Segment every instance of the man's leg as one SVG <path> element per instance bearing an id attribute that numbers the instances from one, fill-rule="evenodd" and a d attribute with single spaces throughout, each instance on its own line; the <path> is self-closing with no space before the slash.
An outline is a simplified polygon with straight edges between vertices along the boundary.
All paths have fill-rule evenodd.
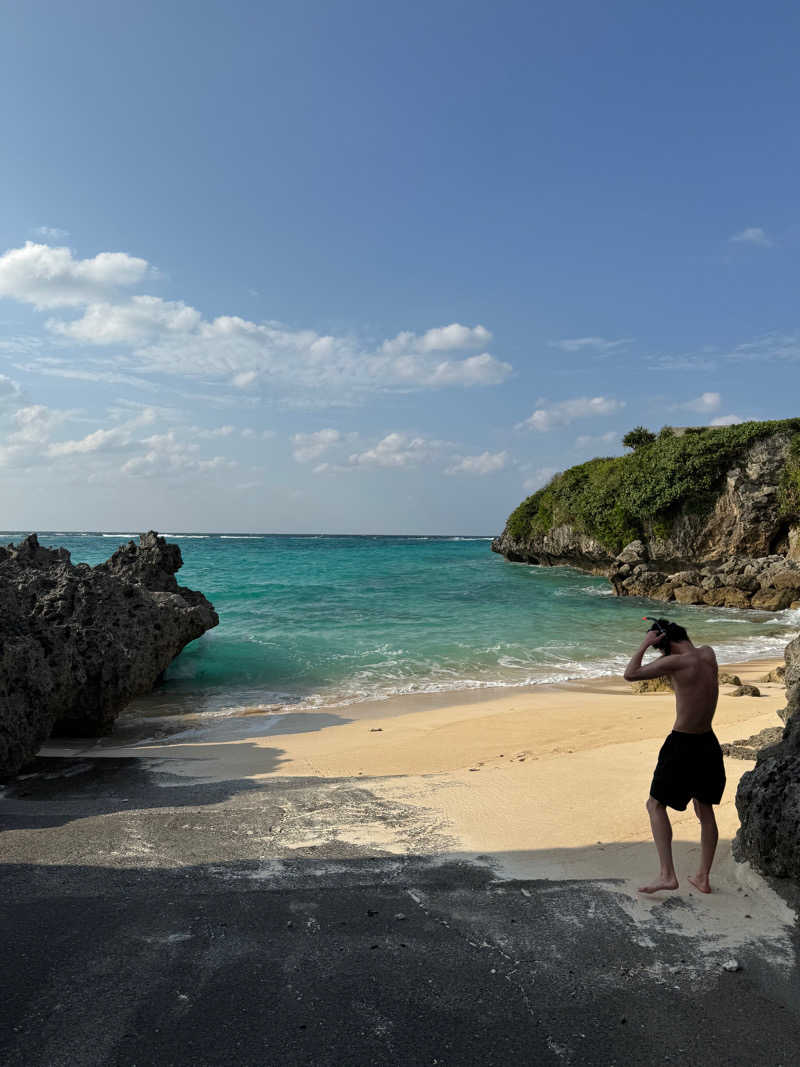
<path id="1" fill-rule="evenodd" d="M 718 840 L 718 831 L 713 806 L 694 799 L 694 808 L 701 825 L 701 861 L 697 875 L 689 877 L 689 881 L 700 891 L 704 893 L 710 893 L 709 875 Z"/>
<path id="2" fill-rule="evenodd" d="M 678 882 L 675 871 L 672 854 L 672 828 L 665 806 L 653 797 L 649 796 L 646 806 L 649 815 L 653 837 L 658 853 L 660 864 L 660 873 L 659 877 L 647 885 L 639 887 L 639 892 L 650 893 L 662 890 L 669 890 L 678 888 Z"/>

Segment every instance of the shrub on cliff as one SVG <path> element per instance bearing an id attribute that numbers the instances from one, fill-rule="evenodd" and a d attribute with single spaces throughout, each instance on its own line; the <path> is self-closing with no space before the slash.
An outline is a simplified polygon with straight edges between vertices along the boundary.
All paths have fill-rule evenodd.
<path id="1" fill-rule="evenodd" d="M 637 426 L 626 434 L 622 439 L 622 444 L 634 450 L 644 445 L 652 443 L 656 439 L 656 435 L 646 428 L 642 426 Z"/>
<path id="2" fill-rule="evenodd" d="M 738 462 L 752 443 L 783 430 L 794 434 L 782 490 L 781 511 L 790 519 L 800 514 L 800 419 L 751 422 L 722 427 L 699 428 L 681 435 L 661 433 L 651 441 L 643 441 L 629 454 L 619 457 L 596 458 L 555 475 L 547 485 L 522 502 L 510 515 L 506 527 L 511 537 L 522 542 L 564 523 L 590 536 L 616 554 L 627 543 L 644 535 L 643 522 L 648 519 L 659 533 L 666 534 L 675 515 L 684 507 L 699 515 L 708 514 L 720 492 L 726 471 Z"/>

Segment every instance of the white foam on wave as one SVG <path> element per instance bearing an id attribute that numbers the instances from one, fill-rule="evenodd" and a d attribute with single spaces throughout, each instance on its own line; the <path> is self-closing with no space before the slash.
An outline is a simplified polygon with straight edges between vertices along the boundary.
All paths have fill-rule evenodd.
<path id="1" fill-rule="evenodd" d="M 220 535 L 220 539 L 263 539 L 264 535 Z"/>

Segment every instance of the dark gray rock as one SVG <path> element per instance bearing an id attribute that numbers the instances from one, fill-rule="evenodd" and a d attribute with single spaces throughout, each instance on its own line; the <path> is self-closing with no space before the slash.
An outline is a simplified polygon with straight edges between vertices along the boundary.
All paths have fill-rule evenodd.
<path id="1" fill-rule="evenodd" d="M 152 531 L 120 548 L 108 561 L 93 568 L 85 564 L 73 565 L 67 550 L 42 547 L 34 533 L 17 546 L 0 547 L 0 776 L 11 776 L 30 760 L 52 731 L 89 736 L 108 732 L 116 716 L 133 698 L 150 690 L 176 655 L 220 620 L 203 594 L 179 586 L 174 574 L 182 565 L 180 550 Z"/>
<path id="2" fill-rule="evenodd" d="M 721 747 L 724 755 L 733 758 L 755 760 L 760 752 L 768 747 L 778 744 L 782 740 L 783 732 L 783 727 L 768 727 L 758 733 L 747 738 L 738 740 L 728 743 L 723 743 Z"/>
<path id="3" fill-rule="evenodd" d="M 729 695 L 736 697 L 745 696 L 760 697 L 760 690 L 755 686 L 747 684 L 741 684 L 733 690 L 733 692 Z"/>
<path id="4" fill-rule="evenodd" d="M 733 850 L 737 859 L 747 861 L 766 874 L 790 879 L 800 887 L 800 715 L 794 713 L 800 708 L 800 635 L 786 647 L 786 662 L 787 706 L 780 714 L 787 721 L 780 742 L 762 749 L 757 755 L 755 768 L 742 776 L 736 795 L 736 803 L 741 825 L 734 841 Z"/>

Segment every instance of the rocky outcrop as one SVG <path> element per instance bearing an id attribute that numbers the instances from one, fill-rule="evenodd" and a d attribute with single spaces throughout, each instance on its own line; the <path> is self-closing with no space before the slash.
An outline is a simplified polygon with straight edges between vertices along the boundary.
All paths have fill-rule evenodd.
<path id="1" fill-rule="evenodd" d="M 512 562 L 522 562 L 547 566 L 570 565 L 592 573 L 607 575 L 613 558 L 602 544 L 589 536 L 580 533 L 571 526 L 565 524 L 550 529 L 538 537 L 523 541 L 515 539 L 506 528 L 501 535 L 493 540 L 491 545 L 492 551 L 502 554 Z"/>
<path id="2" fill-rule="evenodd" d="M 640 540 L 627 546 L 608 566 L 607 574 L 618 596 L 632 595 L 687 604 L 706 604 L 717 607 L 753 608 L 770 611 L 777 611 L 800 603 L 800 562 L 778 554 L 759 557 L 731 556 L 721 562 L 683 564 L 680 570 L 669 572 L 664 570 L 661 562 L 648 558 L 648 551 Z"/>
<path id="3" fill-rule="evenodd" d="M 742 776 L 736 796 L 736 803 L 741 825 L 734 841 L 734 853 L 737 859 L 746 860 L 766 874 L 789 879 L 800 889 L 800 635 L 787 646 L 785 679 L 787 687 L 787 707 L 779 713 L 786 723 L 780 742 L 758 751 L 755 768 Z"/>
<path id="4" fill-rule="evenodd" d="M 181 550 L 152 531 L 120 548 L 108 561 L 92 568 L 86 564 L 73 564 L 66 549 L 42 547 L 34 534 L 16 546 L 0 547 L 0 776 L 14 775 L 34 754 L 53 731 L 85 736 L 107 732 L 120 711 L 135 697 L 149 691 L 175 656 L 191 641 L 219 623 L 212 605 L 201 593 L 179 586 L 174 574 L 182 565 Z"/>
<path id="5" fill-rule="evenodd" d="M 774 611 L 800 605 L 800 523 L 790 522 L 780 508 L 780 482 L 787 465 L 792 436 L 788 431 L 779 431 L 749 445 L 738 464 L 727 471 L 713 507 L 702 514 L 685 503 L 671 518 L 666 534 L 663 521 L 643 520 L 643 537 L 628 543 L 616 556 L 598 540 L 566 523 L 522 539 L 511 534 L 508 524 L 491 548 L 511 561 L 545 565 L 569 565 L 609 578 L 617 596 L 641 596 L 661 601 Z"/>

